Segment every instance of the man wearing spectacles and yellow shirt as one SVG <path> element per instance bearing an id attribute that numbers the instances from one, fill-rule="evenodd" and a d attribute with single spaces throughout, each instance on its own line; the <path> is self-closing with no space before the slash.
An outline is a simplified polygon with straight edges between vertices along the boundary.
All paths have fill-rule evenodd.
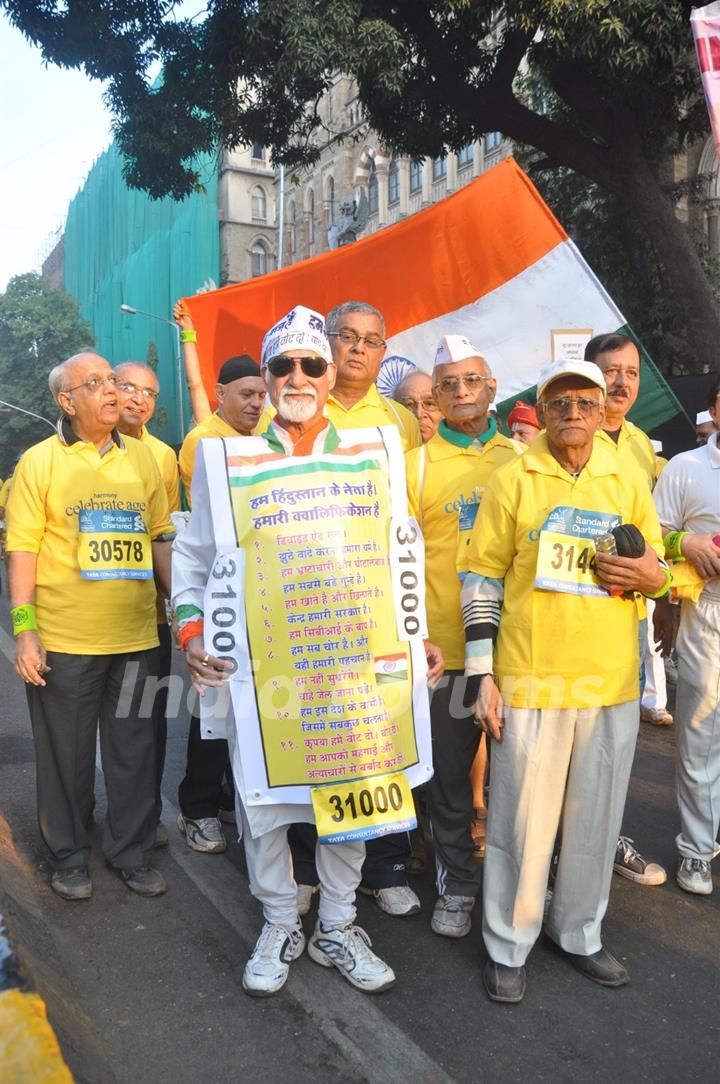
<path id="1" fill-rule="evenodd" d="M 171 525 L 165 491 L 154 458 L 145 445 L 119 435 L 117 379 L 106 359 L 86 350 L 55 367 L 49 377 L 50 390 L 62 412 L 56 434 L 26 451 L 17 468 L 8 507 L 9 592 L 16 645 L 16 670 L 25 683 L 35 743 L 39 826 L 55 865 L 50 887 L 65 900 L 88 899 L 93 891 L 88 866 L 98 721 L 108 805 L 102 847 L 105 858 L 131 890 L 148 897 L 167 890 L 160 872 L 145 865 L 144 853 L 155 841 L 155 728 L 143 700 L 146 679 L 158 677 L 158 650 L 155 574 L 164 592 L 169 594 Z"/>
<path id="2" fill-rule="evenodd" d="M 522 455 L 496 472 L 488 483 L 472 534 L 461 599 L 466 633 L 467 704 L 472 702 L 478 725 L 494 739 L 491 759 L 489 812 L 483 891 L 483 935 L 489 958 L 484 974 L 487 993 L 495 1001 L 516 1002 L 525 996 L 525 961 L 542 927 L 577 969 L 594 981 L 611 988 L 628 982 L 627 971 L 602 945 L 601 926 L 608 900 L 616 846 L 639 725 L 636 591 L 656 597 L 666 593 L 670 575 L 657 559 L 665 550 L 646 478 L 594 436 L 604 419 L 606 390 L 602 371 L 592 363 L 567 361 L 546 370 L 538 380 L 538 416 L 546 430 Z M 610 556 L 601 538 L 622 524 L 625 538 L 635 524 L 634 557 Z M 543 914 L 554 843 L 563 825 L 553 895 L 546 919 Z"/>
<path id="3" fill-rule="evenodd" d="M 471 914 L 481 883 L 481 866 L 474 858 L 474 845 L 471 831 L 474 803 L 470 772 L 482 739 L 471 710 L 463 708 L 465 639 L 460 604 L 460 581 L 454 570 L 456 555 L 460 573 L 466 568 L 464 555 L 487 482 L 497 469 L 521 454 L 515 443 L 497 432 L 497 423 L 487 412 L 496 395 L 496 382 L 483 355 L 466 337 L 449 334 L 438 343 L 432 379 L 432 396 L 441 417 L 437 433 L 422 447 L 405 454 L 409 508 L 421 527 L 425 543 L 426 609 L 430 639 L 441 647 L 446 664 L 445 675 L 431 695 L 431 711 L 434 775 L 427 785 L 428 813 L 432 826 L 438 895 L 430 926 L 439 935 L 460 939 L 471 931 Z M 485 770 L 481 757 L 480 774 Z"/>
<path id="4" fill-rule="evenodd" d="M 397 426 L 404 452 L 421 445 L 420 429 L 415 418 L 404 406 L 380 395 L 375 384 L 386 350 L 384 318 L 378 309 L 366 302 L 350 300 L 332 309 L 326 317 L 326 327 L 337 378 L 325 405 L 324 415 L 338 430 L 390 425 Z M 407 884 L 405 856 L 410 850 L 407 835 L 402 833 L 368 841 L 361 891 L 372 894 L 381 910 L 398 917 L 410 916 L 420 911 L 420 900 Z M 289 835 L 299 890 L 301 913 L 309 911 L 313 888 L 318 882 L 314 859 L 315 851 L 314 827 L 304 824 L 292 827 Z"/>

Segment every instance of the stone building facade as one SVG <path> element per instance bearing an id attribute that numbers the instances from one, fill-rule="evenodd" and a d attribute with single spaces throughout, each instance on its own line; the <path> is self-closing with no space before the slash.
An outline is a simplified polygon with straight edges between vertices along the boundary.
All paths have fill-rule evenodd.
<path id="1" fill-rule="evenodd" d="M 220 235 L 220 286 L 238 282 L 272 271 L 277 263 L 276 239 L 276 203 L 274 181 L 275 171 L 266 148 L 256 145 L 221 152 L 219 165 L 218 212 Z"/>
<path id="2" fill-rule="evenodd" d="M 361 236 L 367 236 L 445 197 L 494 165 L 509 153 L 511 144 L 498 133 L 490 133 L 456 153 L 450 152 L 438 158 L 414 161 L 385 149 L 365 121 L 353 78 L 338 72 L 318 106 L 323 126 L 315 137 L 320 150 L 319 160 L 312 166 L 285 178 L 284 195 L 283 264 L 287 265 L 329 250 L 328 228 L 338 221 L 340 204 L 353 200 L 361 187 L 366 191 L 369 215 Z"/>

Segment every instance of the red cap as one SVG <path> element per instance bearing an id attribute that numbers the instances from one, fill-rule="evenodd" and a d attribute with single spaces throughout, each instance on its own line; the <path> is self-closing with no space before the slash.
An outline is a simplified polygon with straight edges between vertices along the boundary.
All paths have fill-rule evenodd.
<path id="1" fill-rule="evenodd" d="M 521 422 L 529 424 L 539 429 L 542 428 L 540 424 L 534 407 L 518 399 L 508 417 L 508 426 L 511 427 L 514 422 Z"/>

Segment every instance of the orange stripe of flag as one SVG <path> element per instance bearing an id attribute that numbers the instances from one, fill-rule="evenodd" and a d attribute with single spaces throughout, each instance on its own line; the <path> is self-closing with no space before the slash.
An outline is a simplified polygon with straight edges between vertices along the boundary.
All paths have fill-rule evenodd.
<path id="1" fill-rule="evenodd" d="M 300 303 L 325 314 L 335 305 L 352 298 L 367 301 L 377 306 L 385 315 L 388 337 L 471 303 L 510 280 L 568 238 L 526 175 L 512 159 L 507 159 L 453 195 L 387 229 L 352 244 L 273 273 L 215 291 L 186 298 L 197 332 L 204 382 L 211 391 L 218 368 L 227 357 L 245 352 L 258 359 L 263 333 L 294 306 Z"/>

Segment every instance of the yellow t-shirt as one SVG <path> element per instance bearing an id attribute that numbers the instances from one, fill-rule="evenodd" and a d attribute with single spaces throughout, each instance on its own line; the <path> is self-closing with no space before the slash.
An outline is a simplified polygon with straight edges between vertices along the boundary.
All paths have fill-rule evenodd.
<path id="1" fill-rule="evenodd" d="M 550 454 L 545 433 L 521 456 L 501 469 L 490 479 L 473 531 L 468 558 L 469 571 L 504 580 L 504 598 L 494 659 L 495 676 L 506 703 L 513 707 L 546 708 L 609 706 L 638 698 L 638 615 L 634 599 L 564 593 L 535 587 L 541 530 L 552 510 L 566 508 L 569 521 L 577 520 L 573 510 L 592 514 L 590 520 L 617 515 L 623 523 L 634 523 L 660 557 L 664 552 L 661 531 L 647 482 L 636 466 L 621 463 L 619 457 L 601 441 L 596 441 L 589 461 L 575 481 Z M 582 543 L 576 547 L 576 560 L 586 546 Z"/>
<path id="2" fill-rule="evenodd" d="M 639 428 L 627 420 L 623 420 L 617 443 L 602 428 L 596 432 L 595 440 L 615 449 L 622 464 L 627 464 L 638 467 L 647 478 L 651 490 L 655 487 L 657 473 L 656 456 L 649 437 Z"/>
<path id="3" fill-rule="evenodd" d="M 178 462 L 174 450 L 143 427 L 139 439 L 141 443 L 147 446 L 152 453 L 159 470 L 165 489 L 168 501 L 169 512 L 180 511 L 181 505 L 179 487 Z"/>
<path id="4" fill-rule="evenodd" d="M 381 395 L 373 384 L 363 398 L 349 408 L 344 407 L 331 393 L 326 404 L 325 413 L 328 418 L 338 430 L 356 429 L 375 426 L 394 425 L 399 429 L 403 452 L 421 446 L 422 440 L 417 420 L 409 410 L 400 404 Z"/>
<path id="5" fill-rule="evenodd" d="M 240 434 L 217 414 L 213 413 L 191 429 L 186 436 L 181 447 L 179 455 L 179 468 L 188 507 L 191 507 L 191 482 L 194 469 L 196 452 L 198 443 L 201 439 L 212 437 L 236 437 Z"/>
<path id="6" fill-rule="evenodd" d="M 4 512 L 7 505 L 12 484 L 13 478 L 12 473 L 3 483 L 0 489 L 0 512 Z"/>
<path id="7" fill-rule="evenodd" d="M 143 427 L 139 439 L 152 453 L 159 470 L 168 501 L 169 512 L 180 511 L 181 507 L 177 458 L 172 448 Z M 158 625 L 167 625 L 167 618 L 164 596 L 158 590 L 156 602 L 156 616 Z"/>
<path id="8" fill-rule="evenodd" d="M 489 478 L 496 469 L 520 454 L 512 441 L 497 433 L 484 444 L 459 447 L 437 432 L 423 447 L 411 449 L 406 455 L 406 468 L 408 497 L 411 514 L 421 523 L 425 545 L 426 604 L 429 639 L 441 648 L 447 669 L 463 669 L 465 638 L 460 606 L 460 581 L 455 572 L 455 557 L 461 531 L 466 544 Z"/>
<path id="9" fill-rule="evenodd" d="M 166 495 L 153 455 L 141 442 L 129 439 L 120 448 L 116 443 L 101 457 L 93 444 L 77 440 L 67 446 L 56 435 L 28 449 L 18 465 L 7 510 L 8 526 L 7 550 L 37 553 L 36 592 L 37 619 L 40 638 L 47 650 L 75 654 L 103 655 L 143 650 L 157 646 L 156 589 L 154 578 L 122 578 L 122 571 L 137 572 L 151 554 L 150 540 L 173 529 L 169 518 Z M 81 565 L 91 574 L 114 578 L 87 578 L 81 574 Z M 81 533 L 81 511 L 86 519 Z"/>
<path id="10" fill-rule="evenodd" d="M 349 430 L 377 426 L 395 425 L 399 430 L 403 453 L 423 444 L 417 420 L 409 410 L 400 404 L 381 395 L 373 384 L 364 397 L 348 409 L 344 407 L 330 394 L 323 413 L 337 429 Z M 275 407 L 268 403 L 254 431 L 255 434 L 262 434 L 267 430 L 276 413 Z"/>

